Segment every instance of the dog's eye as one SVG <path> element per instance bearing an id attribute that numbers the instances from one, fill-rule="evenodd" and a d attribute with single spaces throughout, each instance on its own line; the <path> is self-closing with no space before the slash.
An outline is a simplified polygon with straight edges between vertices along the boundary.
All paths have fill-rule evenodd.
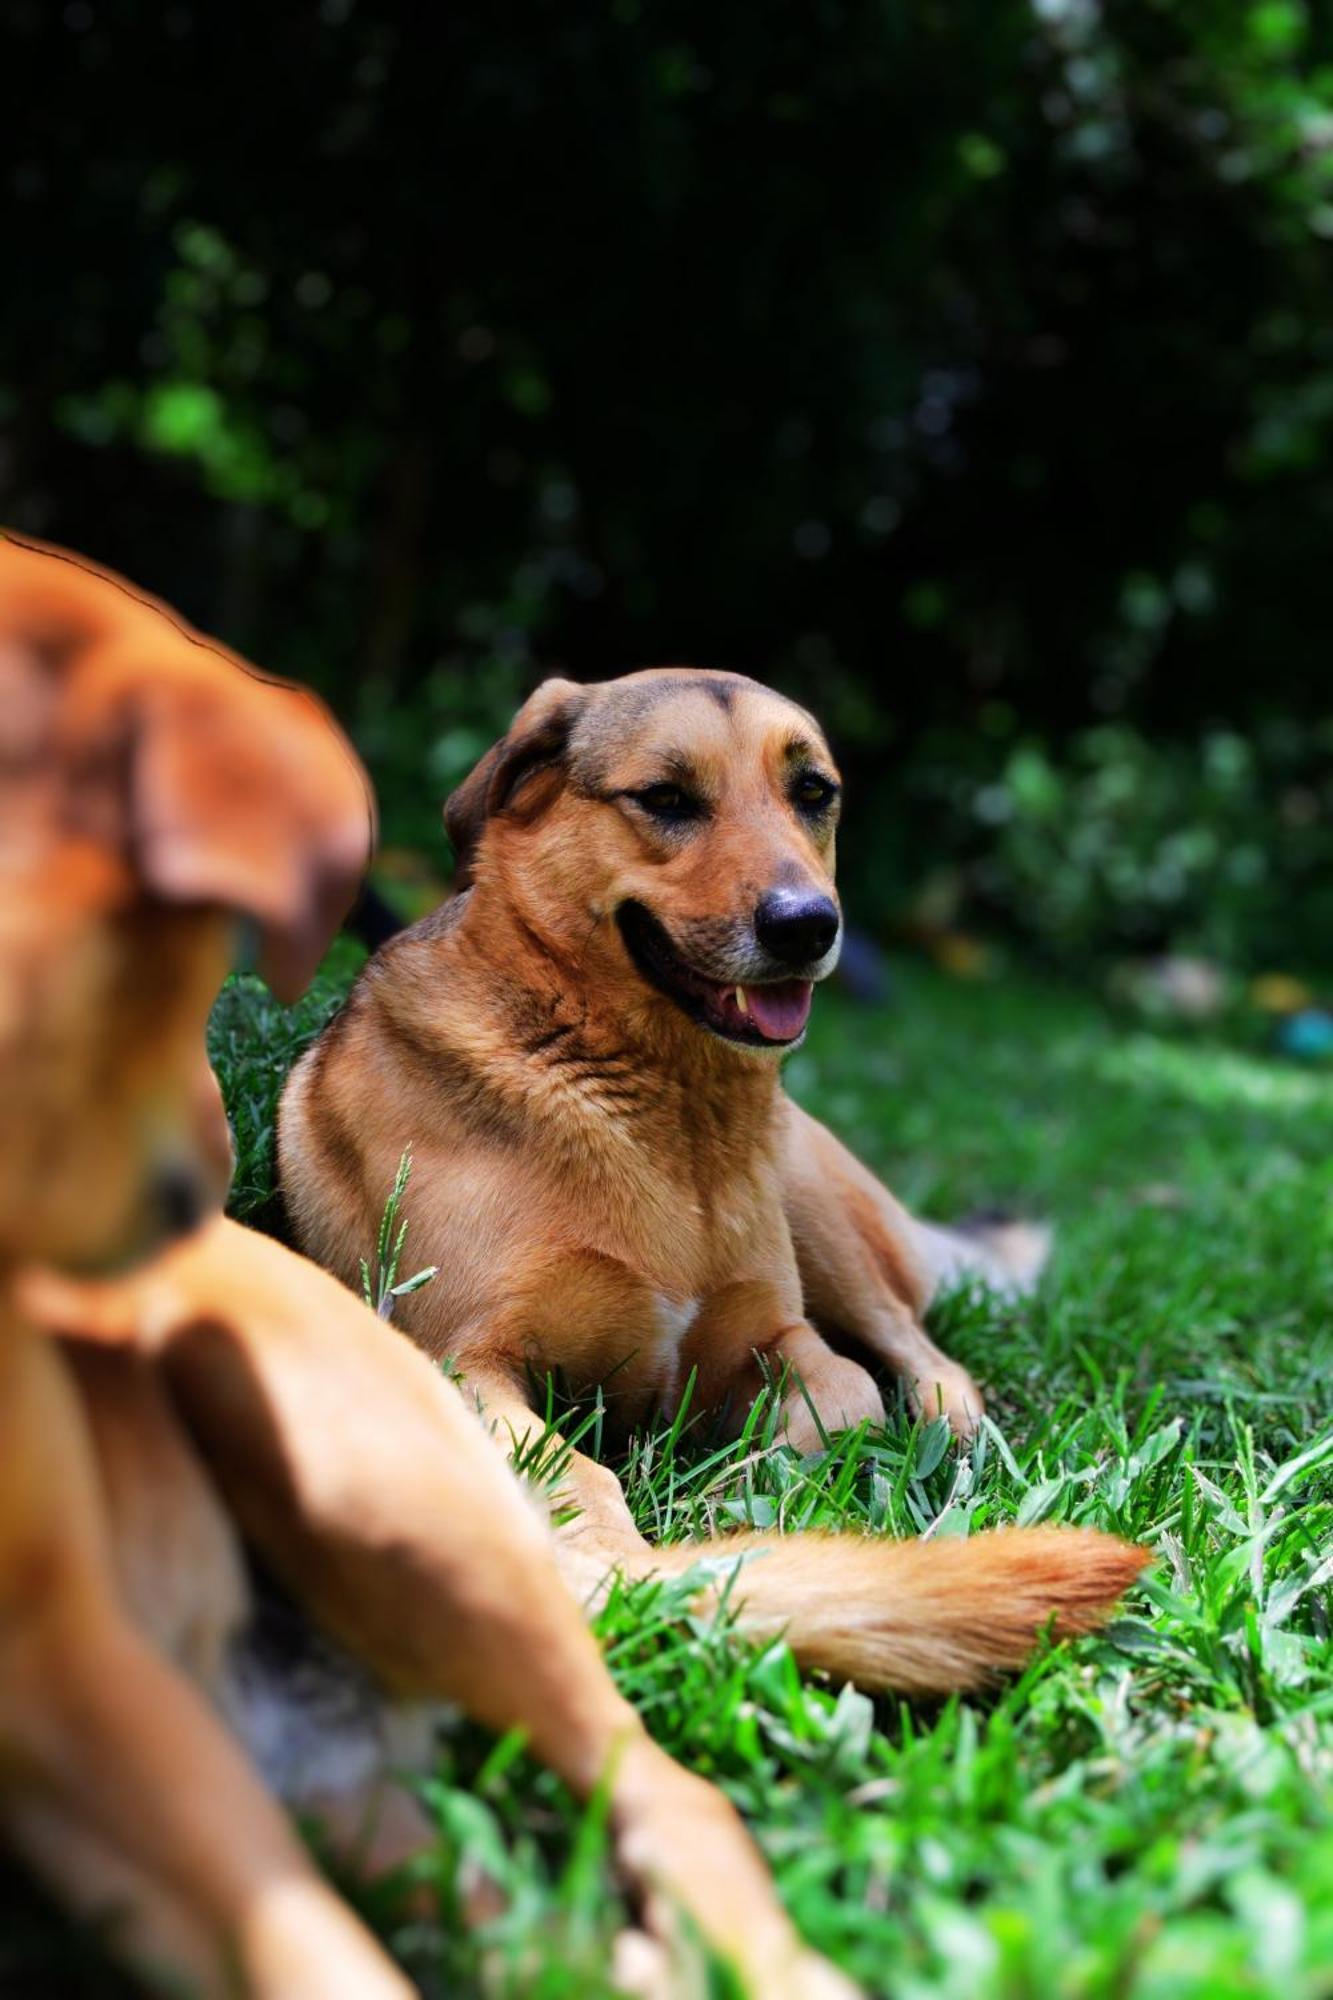
<path id="1" fill-rule="evenodd" d="M 637 804 L 653 817 L 668 823 L 679 823 L 695 819 L 702 815 L 703 809 L 701 801 L 678 785 L 662 783 L 638 790 L 632 794 Z"/>
<path id="2" fill-rule="evenodd" d="M 805 772 L 794 781 L 791 792 L 792 801 L 799 811 L 812 815 L 827 811 L 838 795 L 838 787 L 829 780 L 814 772 Z"/>

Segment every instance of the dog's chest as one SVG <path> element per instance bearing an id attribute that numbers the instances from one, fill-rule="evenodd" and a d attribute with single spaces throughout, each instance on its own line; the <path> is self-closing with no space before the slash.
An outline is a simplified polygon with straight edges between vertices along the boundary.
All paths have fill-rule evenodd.
<path id="1" fill-rule="evenodd" d="M 679 1174 L 657 1173 L 640 1182 L 638 1202 L 626 1217 L 628 1258 L 661 1296 L 664 1322 L 683 1339 L 704 1297 L 734 1281 L 737 1272 L 751 1265 L 756 1244 L 768 1238 L 775 1200 L 760 1176 L 740 1175 L 701 1190 Z"/>
<path id="2" fill-rule="evenodd" d="M 652 1294 L 652 1308 L 660 1350 L 673 1355 L 678 1355 L 697 1317 L 700 1302 L 696 1297 L 676 1298 L 662 1292 Z"/>
<path id="3" fill-rule="evenodd" d="M 710 1149 L 690 1144 L 687 1132 L 655 1134 L 651 1145 L 636 1131 L 633 1143 L 604 1152 L 599 1160 L 600 1184 L 582 1208 L 584 1218 L 596 1218 L 592 1234 L 597 1252 L 633 1274 L 638 1286 L 641 1351 L 650 1349 L 663 1366 L 682 1353 L 713 1301 L 741 1282 L 780 1277 L 785 1255 L 790 1256 L 778 1176 L 768 1152 L 750 1148 Z"/>

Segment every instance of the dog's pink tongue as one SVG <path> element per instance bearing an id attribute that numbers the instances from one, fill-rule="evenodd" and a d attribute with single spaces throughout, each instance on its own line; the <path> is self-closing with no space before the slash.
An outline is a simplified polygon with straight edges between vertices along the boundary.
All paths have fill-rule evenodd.
<path id="1" fill-rule="evenodd" d="M 794 980 L 775 984 L 750 986 L 745 989 L 751 1019 L 765 1038 L 774 1041 L 794 1040 L 804 1029 L 811 1010 L 813 987 L 811 982 Z"/>

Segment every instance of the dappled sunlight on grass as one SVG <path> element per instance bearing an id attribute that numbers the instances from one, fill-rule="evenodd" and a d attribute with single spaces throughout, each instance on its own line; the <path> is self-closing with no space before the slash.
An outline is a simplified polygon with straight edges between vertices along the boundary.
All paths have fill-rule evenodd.
<path id="1" fill-rule="evenodd" d="M 1333 1114 L 1333 1079 L 1326 1074 L 1304 1072 L 1278 1060 L 1244 1054 L 1215 1044 L 1176 1041 L 1137 1033 L 1101 1051 L 1093 1059 L 1093 1074 L 1107 1083 L 1178 1097 L 1210 1109 L 1239 1104 L 1276 1112 Z"/>

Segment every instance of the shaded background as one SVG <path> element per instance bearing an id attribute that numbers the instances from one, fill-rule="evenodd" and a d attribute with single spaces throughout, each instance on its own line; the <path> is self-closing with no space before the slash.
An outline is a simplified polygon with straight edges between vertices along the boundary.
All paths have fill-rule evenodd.
<path id="1" fill-rule="evenodd" d="M 430 8 L 357 0 L 275 6 L 3 0 L 5 272 L 0 308 L 0 517 L 116 565 L 257 660 L 320 685 L 352 727 L 380 783 L 387 840 L 445 865 L 438 803 L 544 671 L 586 678 L 676 659 L 738 667 L 797 692 L 829 723 L 851 784 L 851 906 L 874 931 L 995 936 L 1063 967 L 1175 946 L 1251 971 L 1327 960 L 1333 893 L 1328 646 L 1333 588 L 1333 13 L 1288 0 L 804 0 L 576 0 Z"/>

